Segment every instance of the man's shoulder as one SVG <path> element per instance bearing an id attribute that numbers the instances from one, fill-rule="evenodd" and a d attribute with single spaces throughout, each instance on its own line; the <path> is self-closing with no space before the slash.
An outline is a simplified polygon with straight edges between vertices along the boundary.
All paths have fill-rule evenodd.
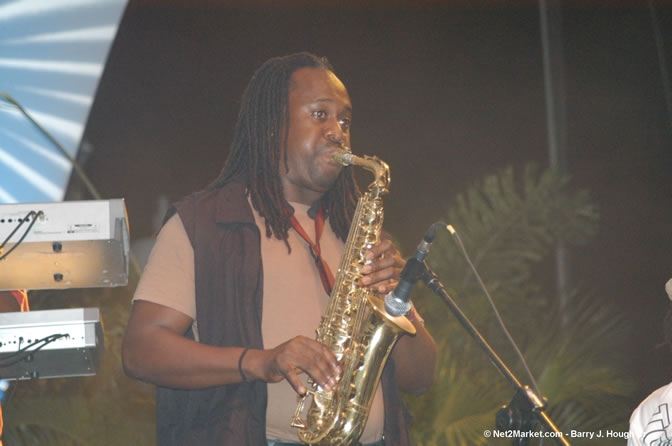
<path id="1" fill-rule="evenodd" d="M 672 382 L 657 389 L 650 394 L 644 401 L 645 403 L 648 402 L 654 403 L 659 401 L 663 401 L 667 402 L 672 403 Z"/>
<path id="2" fill-rule="evenodd" d="M 244 182 L 233 180 L 217 187 L 210 187 L 193 193 L 183 198 L 174 204 L 174 209 L 180 217 L 188 233 L 191 229 L 205 225 L 210 225 L 238 223 L 254 223 L 254 219 L 247 196 L 247 190 Z"/>
<path id="3" fill-rule="evenodd" d="M 672 404 L 672 383 L 669 383 L 657 389 L 647 396 L 638 406 L 633 412 L 631 416 L 631 423 L 636 422 L 637 419 L 642 417 L 647 418 L 650 413 L 659 411 L 661 405 L 664 405 L 666 410 L 668 405 Z"/>
<path id="4" fill-rule="evenodd" d="M 653 392 L 644 400 L 640 404 L 633 412 L 630 419 L 630 427 L 628 445 L 668 444 L 672 439 L 672 411 L 670 406 L 672 402 L 672 382 L 659 388 Z"/>
<path id="5" fill-rule="evenodd" d="M 211 186 L 192 193 L 175 202 L 175 207 L 201 207 L 205 206 L 208 210 L 213 204 L 222 202 L 229 205 L 234 203 L 239 204 L 246 200 L 246 188 L 244 183 L 240 181 L 231 181 L 223 185 L 215 187 Z"/>

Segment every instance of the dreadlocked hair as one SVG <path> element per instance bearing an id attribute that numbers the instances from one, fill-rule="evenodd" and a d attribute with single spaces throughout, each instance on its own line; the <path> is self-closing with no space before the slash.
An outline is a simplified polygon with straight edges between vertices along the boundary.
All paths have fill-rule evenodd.
<path id="1" fill-rule="evenodd" d="M 280 162 L 282 157 L 283 168 L 288 169 L 286 150 L 288 132 L 284 131 L 289 122 L 289 89 L 291 76 L 297 70 L 305 67 L 320 68 L 334 72 L 328 60 L 306 52 L 280 57 L 270 58 L 254 73 L 243 95 L 229 155 L 223 169 L 210 188 L 221 187 L 236 177 L 243 177 L 253 206 L 264 219 L 266 236 L 283 240 L 291 253 L 288 241 L 288 231 L 290 227 L 291 207 L 285 198 L 280 175 Z M 345 167 L 330 190 L 320 199 L 335 234 L 345 242 L 359 193 L 351 167 Z"/>

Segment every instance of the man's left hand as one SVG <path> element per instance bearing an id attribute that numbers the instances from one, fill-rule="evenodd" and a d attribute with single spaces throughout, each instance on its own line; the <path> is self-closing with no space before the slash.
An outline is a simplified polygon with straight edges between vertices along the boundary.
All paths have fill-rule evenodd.
<path id="1" fill-rule="evenodd" d="M 375 287 L 376 291 L 382 294 L 385 294 L 393 290 L 397 285 L 399 281 L 401 272 L 405 264 L 405 262 L 400 253 L 391 240 L 386 239 L 371 248 L 365 255 L 365 259 L 372 261 L 363 267 L 362 272 L 364 275 L 361 280 L 362 284 L 371 287 Z"/>

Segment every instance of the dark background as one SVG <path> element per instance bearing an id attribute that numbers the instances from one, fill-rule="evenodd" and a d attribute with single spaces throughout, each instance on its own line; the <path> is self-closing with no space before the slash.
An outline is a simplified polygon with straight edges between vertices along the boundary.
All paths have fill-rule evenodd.
<path id="1" fill-rule="evenodd" d="M 203 187 L 217 175 L 225 159 L 243 88 L 252 73 L 266 58 L 304 50 L 327 56 L 350 92 L 354 107 L 353 148 L 357 153 L 376 154 L 391 165 L 392 191 L 386 202 L 386 228 L 399 238 L 403 252 L 409 255 L 428 225 L 442 217 L 457 195 L 485 176 L 509 165 L 520 166 L 531 159 L 546 167 L 549 163 L 539 11 L 535 2 L 381 2 L 279 2 L 130 1 L 109 57 L 84 136 L 93 148 L 84 166 L 104 198 L 126 198 L 132 238 L 137 241 L 152 235 L 158 196 L 163 195 L 173 200 Z M 643 2 L 566 2 L 558 21 L 563 49 L 559 74 L 566 108 L 566 164 L 577 188 L 588 188 L 601 214 L 600 234 L 590 245 L 571 252 L 572 284 L 597 299 L 618 303 L 634 333 L 630 344 L 621 346 L 631 357 L 638 382 L 637 401 L 672 379 L 672 353 L 656 346 L 662 341 L 662 322 L 668 303 L 663 284 L 672 276 L 672 117 L 666 103 L 650 8 Z M 658 1 L 655 8 L 663 39 L 669 81 L 672 59 L 672 6 Z"/>

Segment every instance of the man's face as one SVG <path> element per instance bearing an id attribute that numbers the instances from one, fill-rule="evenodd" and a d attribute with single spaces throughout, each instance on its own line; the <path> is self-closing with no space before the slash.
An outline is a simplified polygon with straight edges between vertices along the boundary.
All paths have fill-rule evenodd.
<path id="1" fill-rule="evenodd" d="M 349 146 L 349 134 L 352 111 L 350 99 L 345 86 L 331 71 L 317 68 L 301 68 L 294 72 L 290 80 L 289 95 L 289 120 L 287 140 L 287 154 L 288 172 L 281 166 L 280 171 L 286 200 L 310 204 L 321 197 L 335 182 L 342 169 L 341 165 L 332 159 L 332 155 L 337 149 L 339 143 Z"/>

